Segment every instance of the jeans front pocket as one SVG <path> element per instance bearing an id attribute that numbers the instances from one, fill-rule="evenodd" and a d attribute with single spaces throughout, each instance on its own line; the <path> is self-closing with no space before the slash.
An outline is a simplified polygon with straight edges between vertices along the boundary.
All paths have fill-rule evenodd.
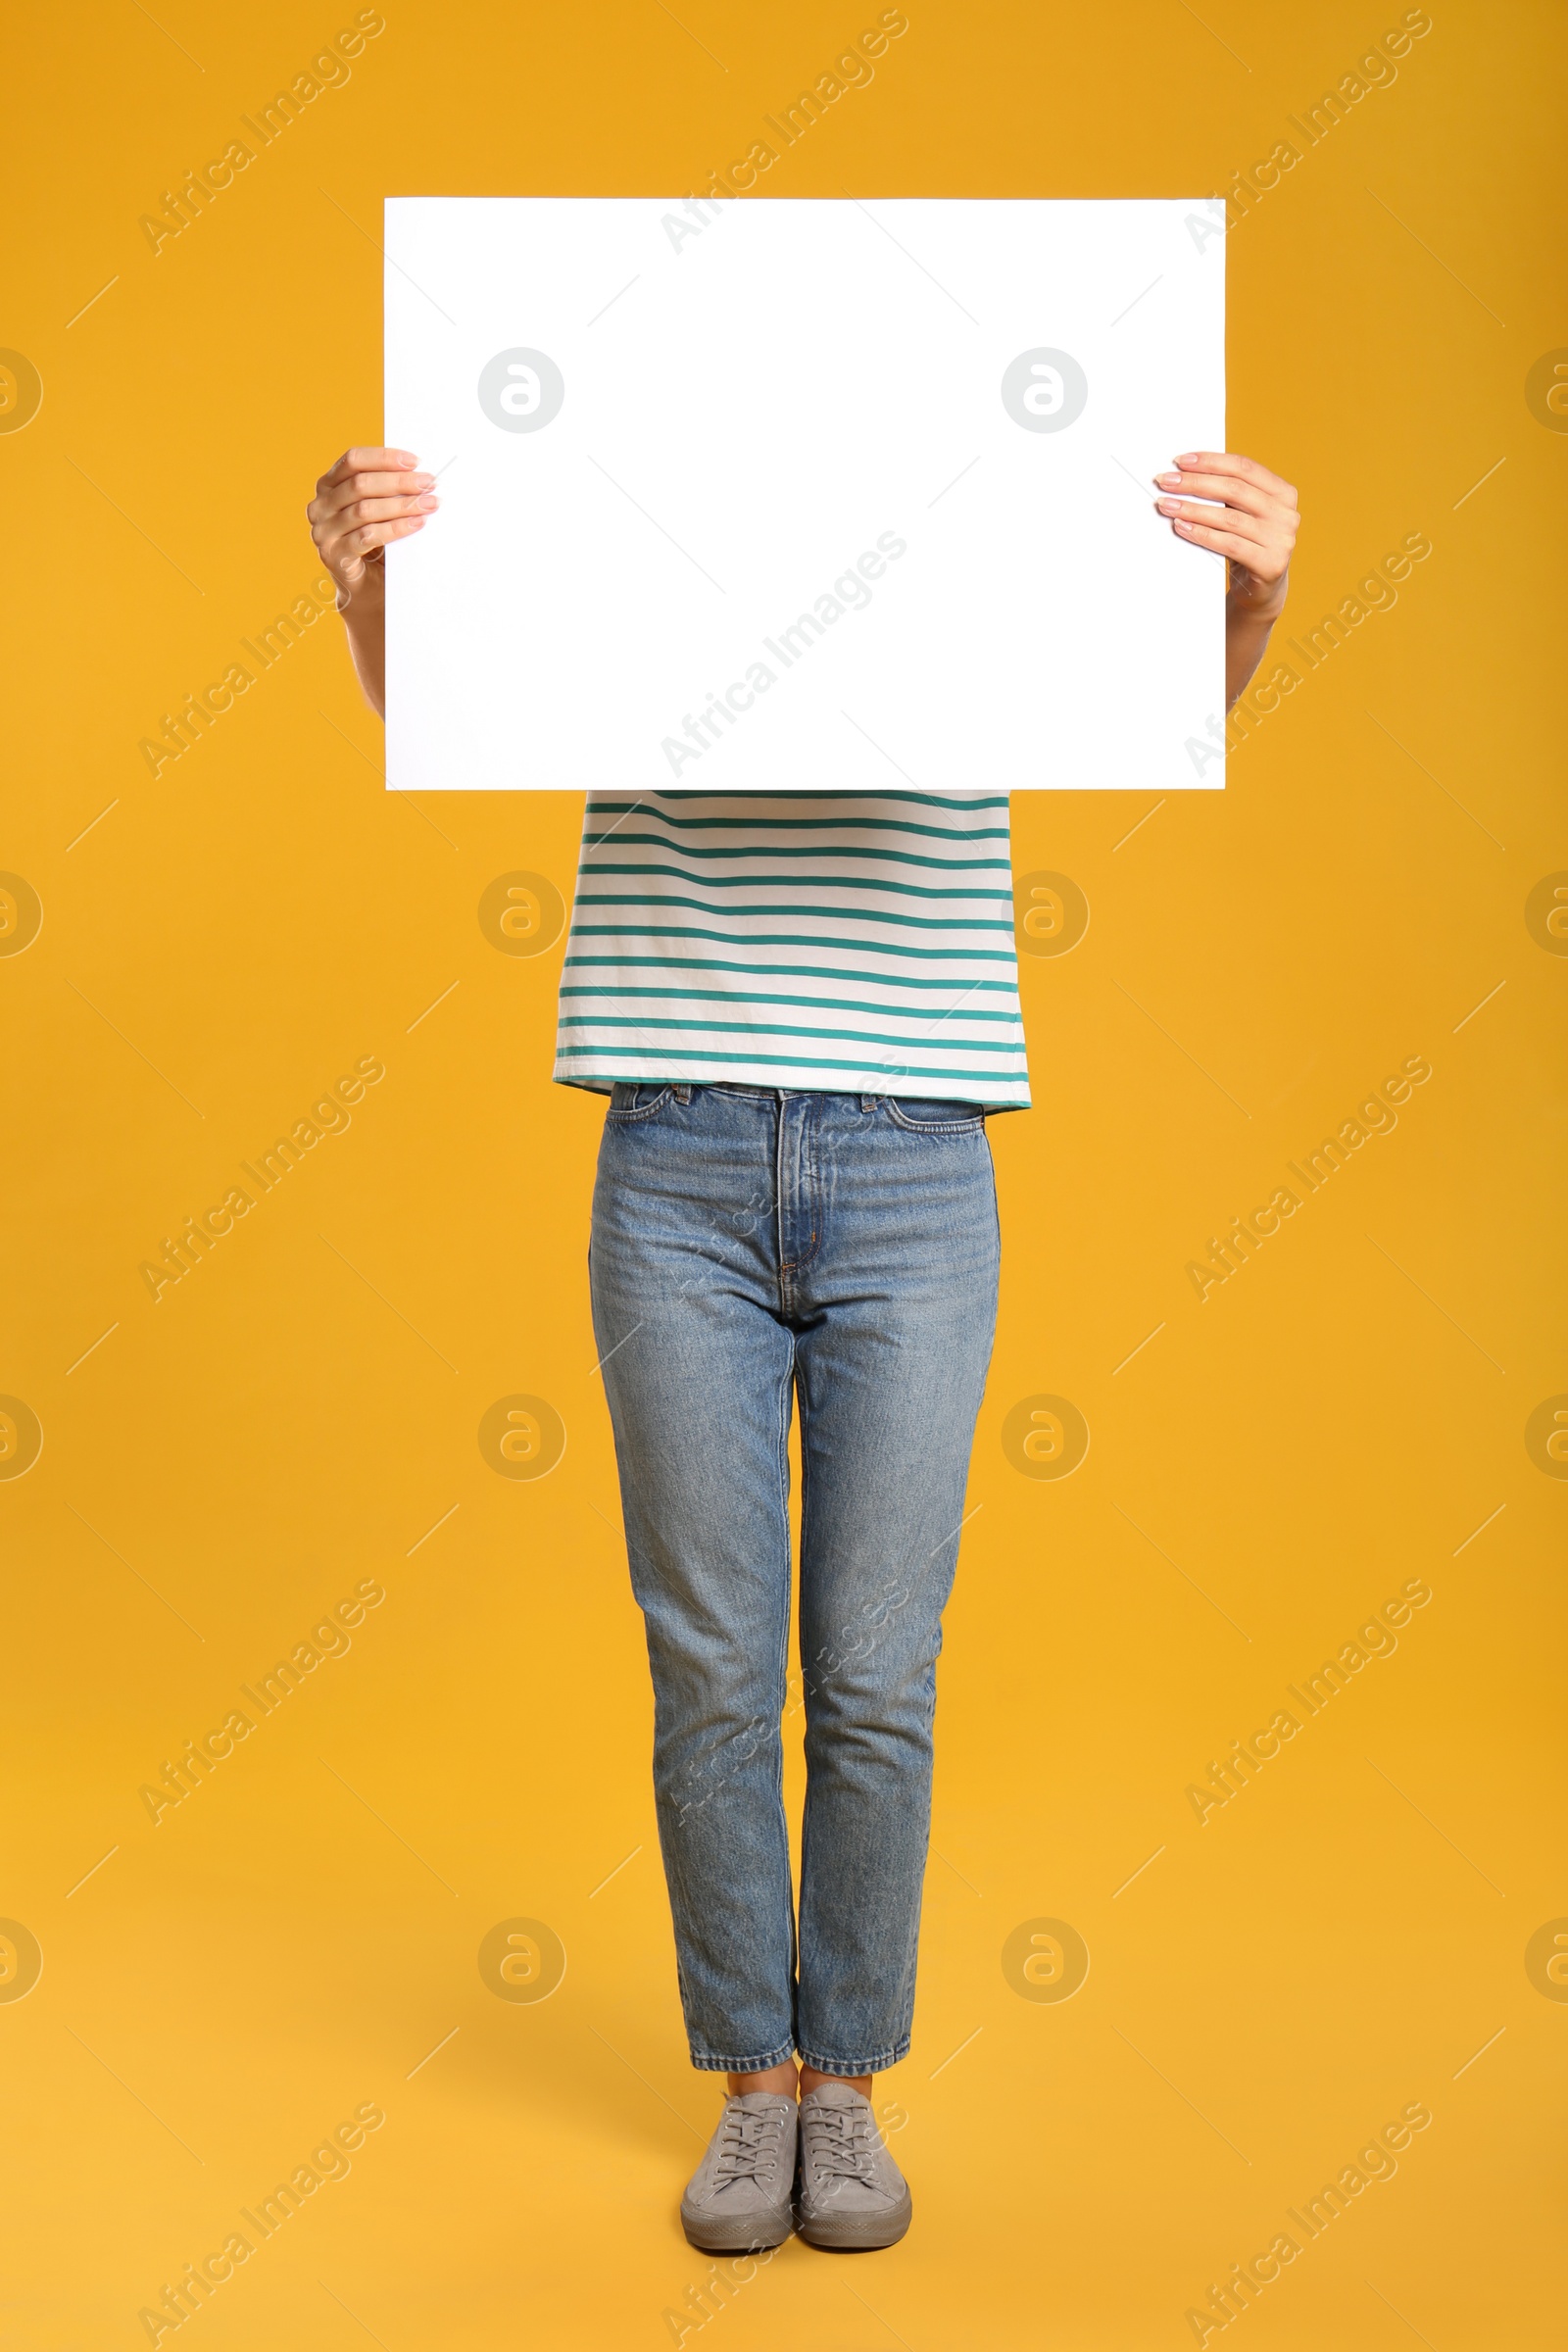
<path id="1" fill-rule="evenodd" d="M 983 1104 L 962 1101 L 949 1102 L 934 1098 L 886 1098 L 885 1106 L 894 1123 L 909 1132 L 937 1135 L 952 1135 L 975 1132 L 984 1128 L 986 1114 Z"/>
<path id="2" fill-rule="evenodd" d="M 612 1089 L 608 1117 L 618 1122 L 632 1122 L 654 1118 L 670 1099 L 675 1091 L 672 1083 L 637 1084 L 615 1082 Z"/>

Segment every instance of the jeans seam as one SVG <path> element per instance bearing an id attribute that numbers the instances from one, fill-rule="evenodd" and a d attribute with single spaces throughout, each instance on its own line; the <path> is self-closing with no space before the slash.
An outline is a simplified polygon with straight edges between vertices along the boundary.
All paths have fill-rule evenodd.
<path id="1" fill-rule="evenodd" d="M 803 1181 L 800 1187 L 800 1197 L 810 1219 L 810 1228 L 808 1246 L 801 1256 L 784 1264 L 781 1248 L 781 1272 L 793 1279 L 808 1270 L 819 1255 L 824 1239 L 824 1222 L 818 1180 L 818 1164 L 808 1121 L 802 1123 L 800 1157 Z"/>
<path id="2" fill-rule="evenodd" d="M 788 2061 L 796 2053 L 793 2039 L 768 2052 L 731 2056 L 698 2050 L 694 2044 L 690 2046 L 691 2064 L 700 2071 L 738 2073 L 753 2073 L 765 2072 Z"/>
<path id="3" fill-rule="evenodd" d="M 910 1120 L 900 1112 L 894 1102 L 889 1101 L 885 1106 L 893 1123 L 905 1132 L 929 1135 L 952 1135 L 985 1131 L 985 1115 L 983 1111 L 978 1118 L 933 1122 Z"/>
<path id="4" fill-rule="evenodd" d="M 788 1432 L 790 1405 L 794 1388 L 797 1348 L 792 1334 L 789 1362 L 779 1388 L 777 1476 L 784 1577 L 784 1602 L 780 1614 L 779 1646 L 775 1664 L 775 1689 L 780 1702 L 774 1720 L 776 1828 L 783 1816 L 783 1740 L 778 1719 L 782 1714 L 787 1686 L 790 1624 L 791 1559 L 788 1480 Z M 788 1974 L 790 2017 L 789 2030 L 792 2039 L 798 2029 L 799 1950 L 795 1893 L 792 1884 L 787 1823 L 783 1835 L 784 1859 L 782 1873 L 786 1940 L 790 1956 Z"/>
<path id="5" fill-rule="evenodd" d="M 823 2074 L 841 2077 L 855 2077 L 881 2073 L 902 2062 L 908 2052 L 911 2037 L 906 2032 L 897 2042 L 871 2054 L 847 2056 L 811 2052 L 798 2045 L 797 2053 L 802 2063 Z"/>
<path id="6" fill-rule="evenodd" d="M 672 1084 L 664 1087 L 652 1102 L 640 1106 L 617 1110 L 612 1105 L 607 1112 L 607 1121 L 612 1120 L 618 1124 L 634 1123 L 648 1120 L 658 1114 L 669 1101 L 674 1090 Z"/>

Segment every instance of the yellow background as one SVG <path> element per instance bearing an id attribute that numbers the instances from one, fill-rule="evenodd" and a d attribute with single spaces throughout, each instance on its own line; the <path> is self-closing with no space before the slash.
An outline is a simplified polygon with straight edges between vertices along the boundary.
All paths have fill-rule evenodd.
<path id="1" fill-rule="evenodd" d="M 650 1702 L 585 1298 L 584 1247 L 600 1103 L 548 1083 L 558 954 L 498 954 L 475 911 L 495 876 L 529 868 L 569 896 L 581 807 L 566 796 L 389 799 L 334 621 L 320 622 L 156 781 L 136 746 L 317 577 L 302 507 L 342 446 L 378 435 L 382 194 L 683 191 L 737 156 L 877 11 L 637 0 L 568 11 L 389 0 L 385 33 L 189 228 L 153 255 L 137 219 L 300 72 L 352 9 L 116 3 L 24 22 L 13 62 L 7 344 L 39 369 L 42 410 L 1 442 L 12 675 L 1 862 L 39 894 L 42 932 L 0 965 L 8 1036 L 3 1389 L 38 1415 L 43 1453 L 0 1494 L 7 1555 L 6 1915 L 39 1939 L 42 1979 L 0 2014 L 6 2158 L 5 2346 L 102 2352 L 147 2340 L 136 2316 L 364 2102 L 387 2122 L 189 2324 L 220 2347 L 657 2346 L 710 2265 L 682 2242 L 673 2208 L 716 2103 L 686 2063 L 649 1791 Z M 1560 13 L 1435 2 L 1433 28 L 1231 234 L 1231 439 L 1299 484 L 1304 527 L 1286 631 L 1314 622 L 1412 530 L 1434 553 L 1255 732 L 1217 797 L 1125 796 L 1016 799 L 1016 869 L 1070 875 L 1092 911 L 1071 954 L 1022 959 L 1037 1109 L 996 1121 L 1005 1295 L 944 1662 L 935 1830 L 913 2055 L 876 2092 L 917 2202 L 908 2241 L 872 2262 L 785 2248 L 686 2344 L 1151 2351 L 1195 2340 L 1184 2315 L 1410 2102 L 1434 2122 L 1222 2338 L 1267 2348 L 1547 2347 L 1563 2307 L 1548 2093 L 1568 2017 L 1525 1948 L 1568 1904 L 1551 1805 L 1560 1786 L 1562 1486 L 1526 1451 L 1526 1419 L 1561 1390 L 1561 956 L 1524 919 L 1531 888 L 1567 864 L 1553 674 L 1564 439 L 1524 394 L 1531 366 L 1561 345 Z M 1401 12 L 1167 0 L 1087 12 L 909 0 L 910 30 L 764 180 L 767 194 L 1162 195 L 1208 191 L 1270 151 Z M 136 1268 L 363 1055 L 387 1076 L 193 1275 L 152 1303 Z M 1412 1054 L 1433 1077 L 1250 1265 L 1199 1303 L 1186 1265 Z M 137 1790 L 366 1578 L 387 1597 L 203 1788 L 153 1826 Z M 1185 1791 L 1414 1576 L 1434 1598 L 1242 1794 L 1200 1825 Z M 480 1416 L 514 1392 L 553 1403 L 568 1445 L 542 1482 L 502 1479 L 479 1453 Z M 479 1979 L 480 1938 L 513 1917 L 546 1922 L 568 1957 L 549 2001 L 503 2002 Z M 1021 1477 L 1000 1443 L 1007 1412 L 1041 1393 L 1075 1403 L 1092 1443 L 1068 1479 Z M 1065 1920 L 1092 1957 L 1069 2001 L 1024 1999 L 1001 1959 L 1015 1928 Z"/>

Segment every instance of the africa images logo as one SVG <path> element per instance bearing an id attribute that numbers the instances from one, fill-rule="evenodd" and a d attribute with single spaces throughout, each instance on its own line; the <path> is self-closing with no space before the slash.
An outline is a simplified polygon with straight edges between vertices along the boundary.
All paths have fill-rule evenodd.
<path id="1" fill-rule="evenodd" d="M 564 400 L 564 379 L 559 367 L 547 354 L 525 346 L 499 351 L 486 365 L 478 377 L 477 394 L 482 413 L 495 424 L 508 432 L 520 433 L 543 429 L 558 416 Z"/>

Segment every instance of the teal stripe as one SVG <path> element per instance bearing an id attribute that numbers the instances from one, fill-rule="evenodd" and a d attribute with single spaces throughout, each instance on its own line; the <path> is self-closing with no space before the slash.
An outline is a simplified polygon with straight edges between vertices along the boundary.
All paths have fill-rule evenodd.
<path id="1" fill-rule="evenodd" d="M 619 1004 L 627 998 L 678 998 L 682 1004 L 735 1004 L 740 1002 L 731 988 L 562 988 L 562 998 L 612 998 Z M 850 1013 L 856 1011 L 898 1014 L 906 1009 L 899 1004 L 847 1004 L 843 998 L 775 998 L 749 987 L 744 996 L 749 1004 L 799 1004 L 818 1013 Z M 967 1021 L 1009 1021 L 1018 1029 L 1018 1012 L 963 1013 Z M 909 1009 L 909 1018 L 918 1018 L 927 1008 L 922 1004 Z"/>
<path id="2" fill-rule="evenodd" d="M 845 941 L 815 935 L 760 934 L 739 936 L 685 925 L 579 925 L 573 922 L 565 962 L 591 961 L 662 962 L 664 957 L 582 958 L 570 954 L 571 940 L 578 938 L 670 938 L 685 941 L 710 939 L 735 949 L 755 943 L 760 947 L 845 948 Z M 1015 955 L 1007 950 L 949 947 L 918 948 L 878 940 L 859 943 L 868 955 L 958 962 L 990 961 L 1014 966 Z M 926 921 L 918 926 L 923 929 L 1005 929 L 1002 926 L 948 925 Z M 789 970 L 792 966 L 752 966 L 749 962 L 713 968 Z M 864 976 L 873 980 L 881 976 L 870 972 Z M 878 914 L 877 920 L 897 919 Z"/>
<path id="3" fill-rule="evenodd" d="M 612 842 L 619 848 L 655 848 L 664 850 L 670 856 L 693 859 L 792 858 L 820 860 L 824 867 L 835 861 L 856 858 L 886 864 L 904 864 L 935 867 L 957 873 L 1010 871 L 1010 861 L 1006 857 L 972 859 L 949 858 L 877 847 L 769 844 L 702 847 L 682 842 L 670 843 L 658 834 L 628 834 L 617 831 L 598 837 L 584 836 L 584 850 Z M 595 864 L 593 872 L 623 869 Z M 660 870 L 635 866 L 624 870 Z M 821 879 L 835 879 L 824 870 Z M 753 880 L 761 881 L 768 877 L 758 875 Z"/>
<path id="4" fill-rule="evenodd" d="M 971 920 L 895 914 L 871 906 L 758 906 L 714 907 L 705 901 L 668 894 L 652 900 L 631 894 L 595 894 L 582 902 L 596 907 L 634 906 L 651 907 L 662 913 L 680 907 L 735 918 L 788 916 L 831 920 L 842 927 L 847 918 L 931 930 L 982 931 L 1010 935 L 1012 924 L 979 916 Z M 618 930 L 654 932 L 654 926 L 613 926 Z M 732 945 L 741 945 L 749 935 L 729 935 Z M 681 926 L 673 926 L 664 935 L 682 935 Z M 909 894 L 931 897 L 967 894 Z M 807 940 L 801 944 L 822 944 Z"/>
<path id="5" fill-rule="evenodd" d="M 739 1058 L 750 1064 L 776 1067 L 813 1068 L 859 1072 L 867 1066 L 861 1061 L 762 1054 L 737 1054 L 733 1049 L 723 1053 L 700 1051 L 682 1047 L 679 1054 L 682 1061 L 732 1062 Z M 1021 1087 L 1027 1080 L 1006 1072 L 982 1070 L 972 1066 L 961 1070 L 949 1067 L 903 1068 L 902 1075 L 926 1077 Z M 598 1052 L 616 1056 L 633 1055 L 644 1060 L 670 1053 L 668 1048 L 643 1049 L 618 1043 L 611 1047 L 558 1048 L 558 1059 L 580 1058 Z M 901 1047 L 923 1041 L 899 1040 Z"/>
<path id="6" fill-rule="evenodd" d="M 818 872 L 803 875 L 795 873 L 731 875 L 690 874 L 673 867 L 651 863 L 636 862 L 599 867 L 580 876 L 579 888 L 606 878 L 653 876 L 714 890 L 758 888 L 799 889 L 804 884 L 818 887 L 840 888 L 857 893 L 874 891 L 903 898 L 941 899 L 966 899 L 1011 905 L 1011 887 L 1004 890 L 977 888 L 931 889 L 908 882 L 861 875 L 839 877 Z M 588 893 L 588 904 L 608 904 L 601 893 Z M 699 904 L 703 902 L 672 901 L 660 892 L 657 903 Z"/>
<path id="7" fill-rule="evenodd" d="M 646 1016 L 624 1022 L 612 1017 L 582 1015 L 561 1019 L 561 1030 L 581 1027 L 615 1030 L 630 1028 L 640 1032 L 659 1031 L 720 1035 L 731 1031 L 741 1036 L 785 1036 L 831 1039 L 843 1044 L 941 1046 L 945 1041 L 934 1039 L 929 1032 L 947 1018 L 961 1017 L 955 1011 L 911 1033 L 887 1034 L 795 1024 L 763 1023 L 716 1018 L 686 1020 Z M 1023 1045 L 993 1047 L 986 1041 L 956 1039 L 953 1051 L 967 1050 L 977 1046 L 986 1051 L 1013 1054 L 1023 1054 Z"/>
<path id="8" fill-rule="evenodd" d="M 748 975 L 786 981 L 848 981 L 855 988 L 956 988 L 956 975 L 929 982 L 914 971 L 835 971 L 830 964 L 721 964 L 716 955 L 569 955 L 565 962 L 574 966 L 607 966 L 608 971 L 632 971 L 650 963 L 658 971 L 744 971 Z M 1018 994 L 1010 981 L 964 981 L 965 988 L 995 988 L 998 996 Z M 917 955 L 917 948 L 879 948 L 878 955 Z M 564 998 L 582 998 L 591 992 L 586 988 L 561 988 Z M 990 954 L 990 962 L 1011 962 L 1009 957 Z M 956 962 L 961 952 L 956 949 L 944 962 Z M 634 999 L 642 990 L 628 988 L 622 992 Z"/>

